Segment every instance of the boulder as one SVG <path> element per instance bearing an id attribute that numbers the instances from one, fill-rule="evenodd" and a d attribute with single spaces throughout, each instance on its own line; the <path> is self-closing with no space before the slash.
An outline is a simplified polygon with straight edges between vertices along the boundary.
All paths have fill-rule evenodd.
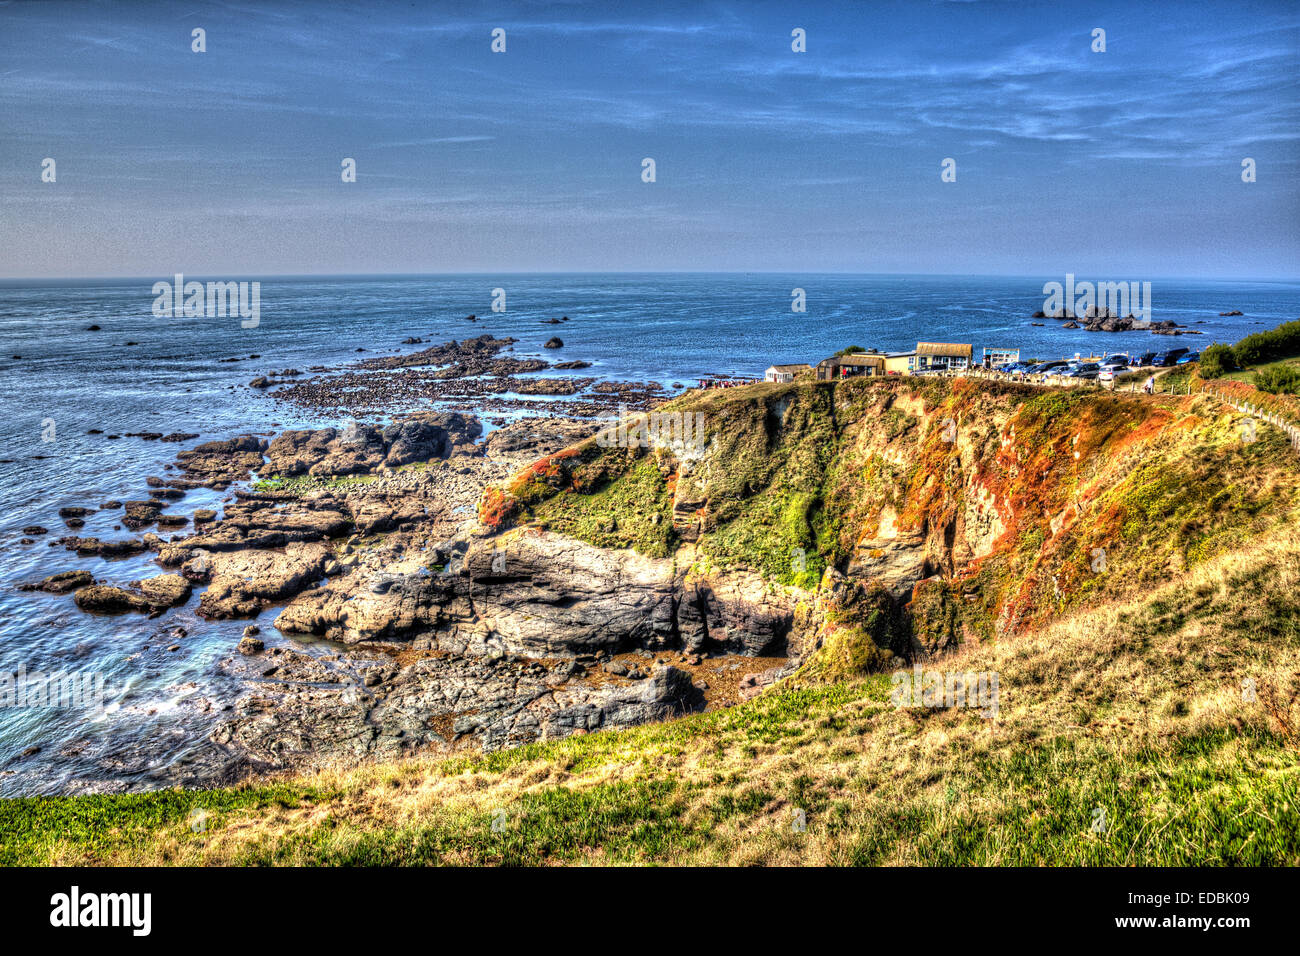
<path id="1" fill-rule="evenodd" d="M 256 550 L 212 555 L 211 583 L 200 599 L 199 613 L 207 618 L 218 619 L 256 616 L 269 603 L 291 597 L 323 577 L 325 564 L 331 551 L 321 543 L 294 543 L 286 547 L 283 552 Z"/>
<path id="2" fill-rule="evenodd" d="M 85 588 L 93 583 L 93 577 L 90 572 L 82 570 L 75 570 L 56 573 L 36 583 L 19 585 L 20 590 L 29 591 L 38 590 L 58 594 L 63 594 L 81 588 Z"/>
<path id="3" fill-rule="evenodd" d="M 257 637 L 245 635 L 241 639 L 237 648 L 238 652 L 243 655 L 251 655 L 261 652 L 265 649 L 265 645 L 263 641 Z"/>
<path id="4" fill-rule="evenodd" d="M 169 573 L 156 576 L 132 583 L 132 587 L 138 588 L 145 600 L 152 605 L 160 607 L 173 607 L 184 603 L 190 598 L 192 590 L 191 582 L 179 574 Z"/>
<path id="5" fill-rule="evenodd" d="M 387 448 L 384 464 L 389 467 L 397 467 L 413 462 L 445 457 L 448 450 L 448 433 L 443 429 L 423 421 L 408 420 L 390 426 L 383 431 L 382 436 Z"/>
<path id="6" fill-rule="evenodd" d="M 118 587 L 103 585 L 93 585 L 76 591 L 74 599 L 78 607 L 84 611 L 106 614 L 117 614 L 133 611 L 148 613 L 156 609 L 142 596 Z"/>

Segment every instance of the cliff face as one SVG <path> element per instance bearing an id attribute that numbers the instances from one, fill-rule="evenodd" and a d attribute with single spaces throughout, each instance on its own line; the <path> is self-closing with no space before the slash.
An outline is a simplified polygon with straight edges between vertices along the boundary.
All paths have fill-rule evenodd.
<path id="1" fill-rule="evenodd" d="M 725 580 L 752 574 L 766 583 L 768 609 L 788 615 L 792 650 L 824 648 L 808 671 L 833 676 L 1025 631 L 1073 607 L 1150 587 L 1291 518 L 1297 503 L 1297 462 L 1281 435 L 1263 427 L 1247 442 L 1237 414 L 1211 401 L 1052 390 L 962 380 L 858 381 L 803 383 L 688 395 L 624 427 L 537 462 L 480 503 L 480 515 L 490 531 L 522 526 L 580 540 L 603 549 L 630 549 L 685 570 L 677 589 L 693 576 Z M 675 416 L 702 423 L 698 446 L 683 445 Z M 762 593 L 751 581 L 744 594 Z"/>
<path id="2" fill-rule="evenodd" d="M 422 567 L 391 575 L 366 590 L 315 589 L 287 606 L 275 622 L 281 631 L 317 634 L 349 643 L 396 639 L 413 647 L 463 656 L 515 655 L 526 658 L 591 657 L 636 649 L 764 655 L 785 652 L 792 614 L 789 604 L 769 591 L 757 574 L 742 570 L 704 575 L 673 559 L 651 558 L 631 550 L 607 550 L 572 538 L 526 528 L 496 538 L 465 543 L 444 574 L 432 574 Z"/>

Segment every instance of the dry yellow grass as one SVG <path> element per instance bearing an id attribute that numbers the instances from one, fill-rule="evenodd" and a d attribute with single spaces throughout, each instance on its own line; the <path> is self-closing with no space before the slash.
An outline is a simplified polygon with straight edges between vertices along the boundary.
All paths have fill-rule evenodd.
<path id="1" fill-rule="evenodd" d="M 889 701 L 889 675 L 826 687 L 787 682 L 750 704 L 660 725 L 539 745 L 492 755 L 325 771 L 287 782 L 283 795 L 243 809 L 258 787 L 225 792 L 237 804 L 222 812 L 215 794 L 172 794 L 184 806 L 213 806 L 208 831 L 193 834 L 184 815 L 140 826 L 128 802 L 118 834 L 89 836 L 74 826 L 30 852 L 37 862 L 206 865 L 244 863 L 625 863 L 812 865 L 822 864 L 1300 862 L 1297 757 L 1295 694 L 1300 684 L 1300 544 L 1272 539 L 1211 560 L 1147 596 L 1078 612 L 1015 640 L 963 649 L 926 669 L 999 673 L 1000 698 L 997 719 L 983 719 L 975 709 L 896 709 Z M 1106 832 L 1093 833 L 1098 808 L 1106 817 Z"/>

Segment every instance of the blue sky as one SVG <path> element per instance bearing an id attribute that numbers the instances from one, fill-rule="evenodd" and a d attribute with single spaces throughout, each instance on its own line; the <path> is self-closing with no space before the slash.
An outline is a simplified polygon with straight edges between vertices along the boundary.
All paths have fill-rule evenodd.
<path id="1" fill-rule="evenodd" d="M 1300 5 L 1293 2 L 1063 3 L 1052 2 L 638 3 L 93 3 L 0 1 L 0 277 L 506 271 L 824 271 L 1144 277 L 1295 277 L 1300 275 Z M 357 159 L 357 183 L 340 182 L 342 158 Z M 207 53 L 190 52 L 192 28 L 207 30 Z M 791 52 L 791 29 L 807 30 L 807 53 Z M 40 182 L 43 158 L 57 160 L 57 183 Z M 657 183 L 641 182 L 642 158 L 656 159 Z M 1241 182 L 1242 158 L 1256 160 L 1258 182 Z M 494 27 L 506 29 L 507 52 L 489 50 Z M 1106 29 L 1106 53 L 1091 52 L 1093 28 Z M 941 182 L 943 159 L 956 159 L 957 182 Z"/>

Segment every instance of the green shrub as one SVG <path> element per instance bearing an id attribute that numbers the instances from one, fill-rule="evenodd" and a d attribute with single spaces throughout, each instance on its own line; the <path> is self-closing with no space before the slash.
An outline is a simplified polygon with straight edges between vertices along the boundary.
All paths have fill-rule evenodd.
<path id="1" fill-rule="evenodd" d="M 1250 335 L 1237 342 L 1233 349 L 1237 363 L 1243 367 L 1261 364 L 1294 355 L 1300 354 L 1300 319 L 1282 324 L 1271 330 Z"/>
<path id="2" fill-rule="evenodd" d="M 1294 367 L 1282 365 L 1265 367 L 1256 373 L 1255 385 L 1260 391 L 1272 394 L 1300 394 L 1300 371 Z"/>
<path id="3" fill-rule="evenodd" d="M 1201 352 L 1199 363 L 1200 376 L 1208 379 L 1220 377 L 1226 373 L 1237 369 L 1237 363 L 1232 348 L 1223 344 L 1213 344 Z"/>

